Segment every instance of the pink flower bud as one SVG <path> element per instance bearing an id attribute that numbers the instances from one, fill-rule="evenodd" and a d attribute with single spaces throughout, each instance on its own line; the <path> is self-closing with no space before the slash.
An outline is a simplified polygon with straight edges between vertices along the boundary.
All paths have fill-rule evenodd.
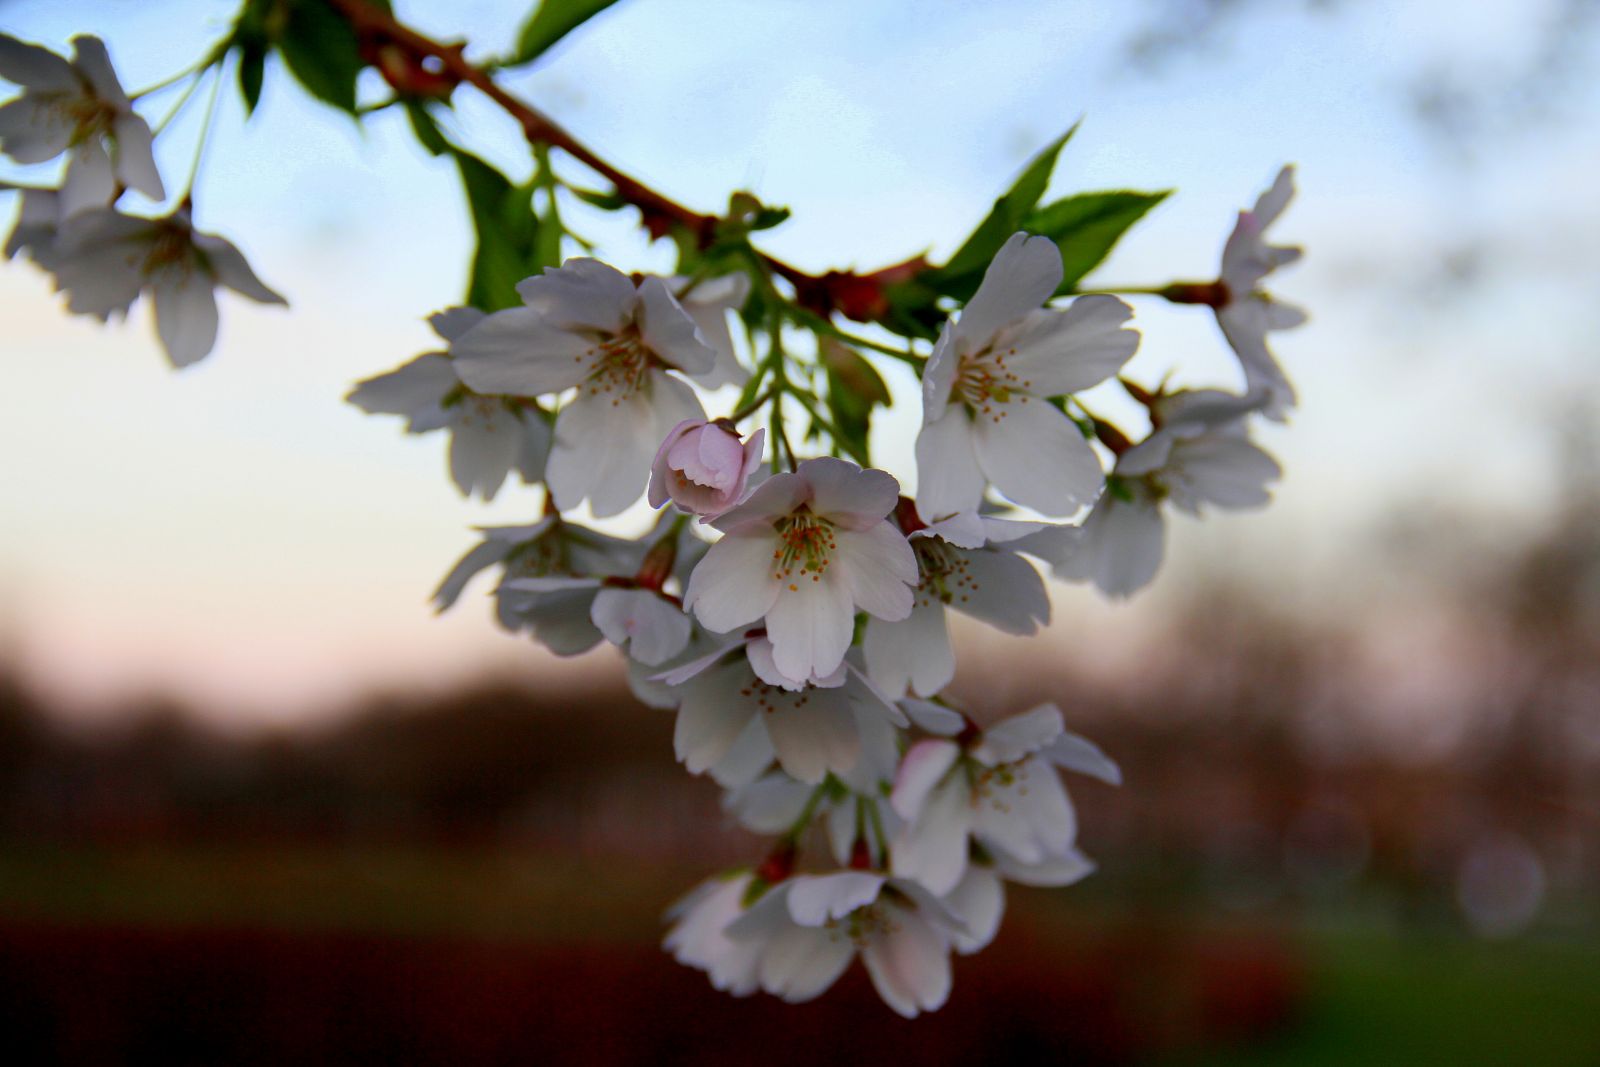
<path id="1" fill-rule="evenodd" d="M 729 423 L 691 419 L 680 423 L 667 435 L 657 452 L 652 467 L 648 496 L 650 506 L 661 507 L 669 498 L 681 509 L 708 519 L 718 515 L 739 503 L 751 475 L 760 464 L 765 430 L 758 430 L 743 442 Z"/>

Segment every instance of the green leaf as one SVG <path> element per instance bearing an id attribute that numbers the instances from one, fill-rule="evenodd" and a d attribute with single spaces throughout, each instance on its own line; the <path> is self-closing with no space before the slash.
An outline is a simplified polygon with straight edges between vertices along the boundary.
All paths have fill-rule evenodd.
<path id="1" fill-rule="evenodd" d="M 237 73 L 238 82 L 247 117 L 252 114 L 258 104 L 263 87 L 265 63 L 267 55 L 267 48 L 257 40 L 244 40 L 239 44 L 240 60 Z"/>
<path id="2" fill-rule="evenodd" d="M 533 257 L 529 265 L 539 270 L 554 267 L 559 267 L 562 261 L 562 241 L 565 231 L 560 215 L 555 191 L 553 187 L 547 190 L 547 209 L 539 219 L 532 251 Z"/>
<path id="3" fill-rule="evenodd" d="M 354 28 L 325 0 L 293 0 L 288 6 L 282 31 L 277 44 L 284 61 L 296 79 L 315 97 L 354 115 L 356 111 L 356 79 L 364 64 L 359 51 L 359 43 Z"/>
<path id="4" fill-rule="evenodd" d="M 532 210 L 531 188 L 515 185 L 499 171 L 472 154 L 451 146 L 450 150 L 461 177 L 477 238 L 466 299 L 467 304 L 490 312 L 521 304 L 514 286 L 537 270 L 535 250 L 538 243 L 538 223 Z"/>
<path id="5" fill-rule="evenodd" d="M 614 4 L 617 0 L 540 0 L 520 31 L 516 50 L 510 65 L 519 65 L 536 59 L 573 30 L 597 14 Z"/>
<path id="6" fill-rule="evenodd" d="M 964 300 L 975 291 L 984 271 L 1004 242 L 1022 227 L 1023 221 L 1035 207 L 1047 188 L 1059 154 L 1079 126 L 1075 124 L 1037 154 L 1027 165 L 1009 190 L 997 200 L 989 214 L 943 268 L 936 272 L 935 284 L 940 292 Z"/>
<path id="7" fill-rule="evenodd" d="M 827 402 L 833 427 L 837 430 L 836 443 L 853 459 L 864 466 L 868 466 L 870 421 L 875 405 L 889 406 L 891 398 L 886 385 L 871 363 L 854 349 L 832 338 L 819 338 L 820 352 L 827 382 Z"/>
<path id="8" fill-rule="evenodd" d="M 421 144 L 431 155 L 438 156 L 443 155 L 450 151 L 451 147 L 423 102 L 408 97 L 401 101 L 416 137 Z"/>
<path id="9" fill-rule="evenodd" d="M 1171 189 L 1156 192 L 1114 191 L 1084 193 L 1058 200 L 1034 210 L 1023 222 L 1021 229 L 1050 237 L 1061 250 L 1065 270 L 1059 293 L 1072 292 L 1082 278 L 1102 262 L 1129 228 L 1170 194 Z"/>
<path id="10" fill-rule="evenodd" d="M 629 206 L 628 201 L 615 191 L 605 192 L 569 186 L 570 191 L 581 200 L 603 210 L 612 211 L 620 210 Z"/>

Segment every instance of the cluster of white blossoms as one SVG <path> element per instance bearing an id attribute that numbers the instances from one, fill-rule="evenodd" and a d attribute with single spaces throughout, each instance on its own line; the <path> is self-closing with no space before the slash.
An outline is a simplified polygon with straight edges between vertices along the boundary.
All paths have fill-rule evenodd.
<path id="1" fill-rule="evenodd" d="M 694 215 L 618 181 L 615 197 L 567 185 L 542 156 L 539 183 L 515 187 L 434 129 L 429 151 L 454 153 L 494 275 L 474 276 L 469 303 L 431 316 L 439 347 L 357 385 L 347 399 L 368 412 L 402 417 L 407 433 L 449 432 L 449 473 L 463 494 L 492 500 L 513 472 L 543 492 L 542 516 L 526 525 L 487 528 L 434 593 L 441 611 L 491 568 L 498 622 L 565 656 L 608 642 L 624 652 L 639 700 L 675 715 L 674 752 L 689 772 L 718 782 L 731 817 L 774 843 L 746 867 L 716 875 L 674 905 L 665 947 L 726 991 L 803 1001 L 823 993 L 858 955 L 886 1004 L 905 1017 L 939 1008 L 951 992 L 951 955 L 977 952 L 997 936 L 1008 883 L 1063 887 L 1091 873 L 1062 771 L 1120 784 L 1120 770 L 1050 703 L 1023 710 L 967 705 L 953 695 L 952 612 L 1016 636 L 1034 635 L 1051 621 L 1046 573 L 1124 598 L 1152 581 L 1163 558 L 1166 512 L 1259 507 L 1280 468 L 1249 436 L 1255 419 L 1284 420 L 1296 397 L 1267 340 L 1305 317 L 1260 288 L 1300 252 L 1264 240 L 1294 192 L 1287 167 L 1227 238 L 1217 279 L 1124 291 L 1212 308 L 1242 370 L 1243 390 L 1143 388 L 1122 373 L 1140 345 L 1131 307 L 1110 292 L 1076 295 L 1078 279 L 1117 239 L 1070 228 L 1081 212 L 1033 212 L 1008 240 L 1003 218 L 1032 210 L 1044 187 L 989 219 L 945 268 L 916 260 L 873 274 L 806 275 L 757 251 L 748 236 L 784 217 L 736 193 L 726 219 Z M 216 341 L 219 284 L 260 302 L 282 302 L 226 240 L 194 231 L 189 190 L 164 212 L 141 217 L 120 206 L 130 191 L 159 206 L 167 196 L 148 127 L 120 85 L 97 38 L 76 37 L 73 60 L 0 34 L 0 76 L 23 90 L 0 108 L 0 153 L 30 168 L 62 159 L 56 184 L 21 186 L 18 219 L 4 249 L 52 273 L 70 311 L 109 320 L 148 295 L 165 352 L 178 367 L 205 357 Z M 513 285 L 525 262 L 559 259 L 558 192 L 613 211 L 631 202 L 654 238 L 679 226 L 680 276 L 627 274 L 594 258 L 567 259 Z M 870 361 L 892 356 L 920 374 L 914 490 L 869 463 L 868 415 L 891 397 Z M 1085 406 L 1079 395 L 1104 386 L 1148 428 L 1137 440 Z M 253 25 L 243 15 L 232 36 L 190 73 L 196 85 L 230 55 Z M 1145 211 L 1166 195 L 1116 192 L 1087 196 Z M 661 513 L 643 534 L 621 536 L 643 499 Z M 843 333 L 834 315 L 885 327 L 876 339 Z M 418 35 L 396 54 L 426 72 Z M 1069 280 L 1061 250 L 1090 242 Z M 421 140 L 430 113 L 408 98 Z M 514 245 L 512 232 L 545 234 L 529 248 Z M 253 107 L 248 65 L 239 81 Z M 734 314 L 749 344 L 735 344 Z"/>
<path id="2" fill-rule="evenodd" d="M 432 320 L 448 346 L 360 384 L 349 398 L 366 410 L 405 416 L 410 431 L 451 430 L 450 469 L 463 492 L 492 496 L 510 470 L 549 487 L 545 517 L 529 526 L 490 529 L 442 583 L 435 600 L 448 607 L 477 573 L 499 567 L 494 593 L 501 623 L 567 655 L 608 640 L 629 656 L 632 687 L 645 704 L 674 712 L 677 759 L 725 788 L 725 807 L 744 827 L 777 840 L 757 863 L 710 878 L 672 908 L 666 946 L 680 961 L 706 971 L 717 989 L 804 1001 L 825 991 L 858 954 L 887 1005 L 907 1017 L 942 1006 L 951 989 L 951 956 L 984 948 L 999 927 L 1007 882 L 1062 887 L 1090 874 L 1062 770 L 1120 783 L 1118 767 L 1046 704 L 1006 717 L 952 698 L 951 610 L 1017 636 L 1037 633 L 1051 618 L 1043 571 L 1124 597 L 1150 581 L 1162 557 L 1164 509 L 1243 508 L 1265 504 L 1278 465 L 1247 438 L 1252 417 L 1281 415 L 1293 399 L 1264 339 L 1228 326 L 1245 372 L 1245 391 L 1126 389 L 1148 413 L 1149 432 L 1136 443 L 1082 410 L 1075 394 L 1114 381 L 1139 346 L 1129 305 L 1109 294 L 1053 303 L 1063 275 L 1060 250 L 1050 239 L 1018 232 L 999 249 L 972 298 L 950 317 L 921 367 L 923 420 L 916 444 L 916 493 L 907 495 L 893 474 L 830 455 L 800 458 L 784 443 L 782 405 L 770 396 L 710 418 L 711 389 L 749 380 L 726 321 L 751 292 L 739 274 L 702 281 L 625 274 L 593 259 L 571 259 L 520 284 L 521 305 L 487 314 L 456 308 Z M 1241 305 L 1276 308 L 1255 285 L 1286 253 L 1260 244 L 1260 228 L 1283 206 L 1274 200 L 1241 218 L 1213 293 L 1238 292 L 1219 314 Z M 642 537 L 620 538 L 567 517 L 582 504 L 599 520 L 626 512 L 643 496 L 662 516 Z M 742 428 L 764 412 L 770 427 Z"/>
<path id="3" fill-rule="evenodd" d="M 187 366 L 206 356 L 214 347 L 219 326 L 215 289 L 221 285 L 260 303 L 283 304 L 286 300 L 260 281 L 235 245 L 220 237 L 196 231 L 192 223 L 192 197 L 186 192 L 167 213 L 147 216 L 124 212 L 118 205 L 130 190 L 159 205 L 168 194 L 155 160 L 151 127 L 134 109 L 110 63 L 105 45 L 93 35 L 73 38 L 74 56 L 70 61 L 46 49 L 0 33 L 0 78 L 22 87 L 21 94 L 0 106 L 0 153 L 18 164 L 41 165 L 66 157 L 55 185 L 0 185 L 20 192 L 18 220 L 3 248 L 6 259 L 24 255 L 53 276 L 70 312 L 105 320 L 126 315 L 141 294 L 150 298 L 160 340 L 173 366 Z"/>

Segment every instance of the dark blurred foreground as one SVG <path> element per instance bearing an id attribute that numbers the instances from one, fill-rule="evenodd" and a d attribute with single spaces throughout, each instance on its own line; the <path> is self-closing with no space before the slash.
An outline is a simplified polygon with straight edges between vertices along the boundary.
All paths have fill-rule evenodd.
<path id="1" fill-rule="evenodd" d="M 1097 876 L 1065 891 L 1014 891 L 999 941 L 956 967 L 955 994 L 942 1012 L 908 1024 L 881 1007 L 859 970 L 811 1006 L 724 997 L 659 951 L 662 908 L 704 876 L 758 856 L 760 844 L 727 825 L 711 783 L 691 779 L 671 761 L 671 715 L 638 707 L 620 687 L 567 693 L 513 678 L 457 694 L 378 699 L 316 730 L 247 736 L 217 733 L 163 701 L 130 702 L 97 731 L 73 730 L 12 674 L 0 676 L 0 1025 L 13 1063 L 652 1063 L 1003 1062 L 1028 1056 L 1076 1062 L 1600 1064 L 1600 507 L 1593 478 L 1578 477 L 1567 510 L 1534 536 L 1509 544 L 1438 540 L 1439 522 L 1394 530 L 1385 599 L 1342 626 L 1235 591 L 1206 589 L 1114 688 L 1072 663 L 991 662 L 972 689 L 1004 714 L 1050 698 L 1125 766 L 1126 788 L 1070 782 Z"/>

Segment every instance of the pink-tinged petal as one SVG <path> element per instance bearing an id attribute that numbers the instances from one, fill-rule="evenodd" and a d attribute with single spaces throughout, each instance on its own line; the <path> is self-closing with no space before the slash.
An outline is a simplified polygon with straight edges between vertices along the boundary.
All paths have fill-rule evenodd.
<path id="1" fill-rule="evenodd" d="M 885 621 L 897 621 L 907 618 L 912 608 L 913 590 L 918 580 L 918 570 L 915 554 L 904 536 L 888 521 L 879 521 L 872 527 L 859 531 L 840 529 L 835 532 L 836 548 L 834 563 L 848 587 L 850 596 L 857 608 Z"/>
<path id="2" fill-rule="evenodd" d="M 210 277 L 197 272 L 175 271 L 169 270 L 154 283 L 153 292 L 157 330 L 169 359 L 175 367 L 185 367 L 208 355 L 215 343 L 218 327 L 218 312 Z"/>
<path id="3" fill-rule="evenodd" d="M 973 825 L 973 797 L 964 776 L 958 773 L 947 776 L 932 790 L 921 810 L 896 836 L 891 847 L 892 869 L 895 876 L 916 881 L 936 895 L 948 893 L 964 875 L 968 861 L 968 834 Z M 891 804 L 903 815 L 902 808 L 891 799 Z"/>
<path id="4" fill-rule="evenodd" d="M 652 462 L 649 484 L 647 490 L 647 499 L 651 507 L 660 508 L 669 500 L 668 481 L 670 474 L 668 459 L 670 451 L 698 421 L 690 419 L 682 421 L 670 430 L 659 446 Z"/>
<path id="5" fill-rule="evenodd" d="M 898 910 L 888 931 L 870 937 L 862 949 L 863 962 L 879 995 L 890 1008 L 903 1017 L 914 1018 L 922 1011 L 933 1011 L 943 1006 L 951 992 L 952 976 L 947 942 L 944 935 L 918 913 Z"/>
<path id="6" fill-rule="evenodd" d="M 1002 328 L 1021 320 L 1053 295 L 1063 276 L 1061 253 L 1051 239 L 1019 232 L 1011 236 L 994 257 L 978 290 L 962 310 L 955 324 L 955 333 L 959 351 L 970 354 L 989 343 Z"/>
<path id="7" fill-rule="evenodd" d="M 1062 735 L 1064 729 L 1061 712 L 1054 704 L 1044 704 L 1027 711 L 1004 719 L 984 731 L 981 742 L 972 751 L 972 756 L 980 762 L 991 767 L 1014 762 L 1043 748 Z"/>
<path id="8" fill-rule="evenodd" d="M 780 586 L 771 569 L 776 540 L 770 537 L 729 534 L 711 546 L 692 574 L 684 598 L 686 608 L 691 609 L 704 627 L 715 632 L 727 632 L 752 623 L 768 614 L 779 596 Z"/>
<path id="9" fill-rule="evenodd" d="M 1122 785 L 1122 776 L 1119 766 L 1091 741 L 1071 732 L 1065 732 L 1041 750 L 1041 754 L 1057 766 L 1093 777 L 1112 785 Z"/>
<path id="10" fill-rule="evenodd" d="M 839 688 L 845 684 L 847 677 L 847 666 L 842 663 L 837 670 L 827 676 L 796 679 L 783 674 L 777 667 L 773 654 L 773 646 L 766 637 L 755 637 L 746 644 L 745 649 L 752 671 L 766 684 L 797 693 L 809 686 L 824 688 Z"/>
<path id="11" fill-rule="evenodd" d="M 964 407 L 957 405 L 947 409 L 940 418 L 924 425 L 915 442 L 917 474 L 916 504 L 919 515 L 930 522 L 956 513 L 975 510 L 982 501 L 986 482 L 978 462 L 972 419 Z"/>
<path id="12" fill-rule="evenodd" d="M 522 442 L 520 426 L 517 416 L 501 407 L 487 407 L 482 411 L 463 413 L 453 422 L 448 459 L 452 479 L 463 494 L 469 497 L 476 495 L 485 501 L 492 501 L 516 461 Z"/>
<path id="13" fill-rule="evenodd" d="M 972 425 L 979 466 L 987 478 L 1010 500 L 1049 515 L 1068 515 L 1094 500 L 1102 488 L 1104 475 L 1098 456 L 1066 414 L 1040 399 L 1018 396 L 1004 404 L 994 403 L 992 415 L 980 415 Z"/>
<path id="14" fill-rule="evenodd" d="M 757 713 L 755 706 L 740 695 L 739 689 L 743 676 L 743 670 L 726 667 L 705 673 L 685 685 L 675 724 L 674 741 L 675 755 L 693 775 L 703 773 L 726 755 Z"/>
<path id="15" fill-rule="evenodd" d="M 590 258 L 568 259 L 560 268 L 547 268 L 543 273 L 518 283 L 516 289 L 529 309 L 553 328 L 564 330 L 592 330 L 614 335 L 626 324 L 637 299 L 635 286 L 629 277 L 611 266 Z"/>
<path id="16" fill-rule="evenodd" d="M 955 661 L 948 634 L 944 606 L 938 602 L 917 605 L 904 621 L 888 622 L 875 618 L 868 621 L 863 641 L 863 652 L 868 671 L 874 681 L 896 700 L 902 697 L 909 689 L 920 696 L 931 696 L 942 690 L 954 677 Z"/>
<path id="17" fill-rule="evenodd" d="M 890 805 L 903 819 L 914 820 L 919 817 L 930 793 L 952 768 L 961 751 L 960 746 L 951 741 L 930 739 L 917 742 L 908 749 L 899 769 L 890 798 Z"/>
<path id="18" fill-rule="evenodd" d="M 774 660 L 779 671 L 790 679 L 832 674 L 842 661 L 853 637 L 854 609 L 848 587 L 836 574 L 829 573 L 817 581 L 806 580 L 803 576 L 794 576 L 787 582 L 774 582 L 776 598 L 766 612 L 767 631 L 774 648 Z M 771 582 L 769 570 L 763 580 Z M 695 576 L 706 566 L 702 563 Z M 771 564 L 770 553 L 765 563 Z"/>
<path id="19" fill-rule="evenodd" d="M 63 219 L 91 210 L 106 208 L 116 197 L 116 181 L 109 156 L 99 138 L 90 138 L 73 149 L 70 156 L 60 201 Z"/>
<path id="20" fill-rule="evenodd" d="M 213 235 L 196 233 L 194 237 L 194 244 L 204 255 L 207 265 L 219 283 L 254 301 L 267 304 L 287 304 L 285 298 L 261 282 L 237 247 L 227 240 Z"/>
<path id="21" fill-rule="evenodd" d="M 73 92 L 81 89 L 80 82 L 70 63 L 62 57 L 42 47 L 25 43 L 7 34 L 0 33 L 0 77 L 28 89 Z"/>
<path id="22" fill-rule="evenodd" d="M 829 930 L 791 925 L 772 938 L 762 955 L 760 968 L 761 988 L 790 1003 L 799 1003 L 813 999 L 829 988 L 845 970 L 854 956 L 854 946 L 850 939 Z"/>
<path id="23" fill-rule="evenodd" d="M 791 918 L 801 926 L 820 927 L 830 920 L 842 919 L 854 911 L 876 900 L 885 880 L 883 875 L 862 871 L 847 871 L 829 875 L 815 876 L 800 876 L 794 879 L 788 898 L 788 908 Z"/>
<path id="24" fill-rule="evenodd" d="M 1103 294 L 1078 297 L 1065 311 L 1041 310 L 1032 313 L 1016 331 L 1001 339 L 1012 348 L 1005 366 L 1025 382 L 1024 389 L 1038 398 L 1065 395 L 1084 391 L 1114 376 L 1138 350 L 1140 334 L 1124 326 L 1132 316 L 1132 309 L 1120 300 Z"/>
<path id="25" fill-rule="evenodd" d="M 735 789 L 747 785 L 771 768 L 774 757 L 774 751 L 761 715 L 752 715 L 747 726 L 739 735 L 723 758 L 710 768 L 710 777 L 724 789 Z"/>
<path id="26" fill-rule="evenodd" d="M 965 922 L 966 930 L 953 933 L 953 941 L 956 951 L 964 955 L 975 953 L 990 944 L 997 933 L 1004 911 L 1005 899 L 1002 881 L 993 868 L 969 866 L 966 875 L 944 899 L 945 905 Z"/>
<path id="27" fill-rule="evenodd" d="M 997 867 L 1006 879 L 1025 885 L 1045 887 L 1059 887 L 1074 884 L 1095 871 L 1096 864 L 1074 848 L 1069 848 L 1063 856 L 1046 858 L 1038 863 L 1026 864 L 1002 854 L 995 856 Z"/>
<path id="28" fill-rule="evenodd" d="M 730 533 L 748 528 L 766 530 L 770 536 L 771 523 L 789 514 L 809 499 L 811 490 L 808 482 L 796 473 L 780 473 L 769 478 L 750 493 L 745 500 L 710 523 L 714 528 Z"/>
<path id="29" fill-rule="evenodd" d="M 492 313 L 452 342 L 450 349 L 460 379 L 477 392 L 494 395 L 539 396 L 563 391 L 584 381 L 598 356 L 594 344 L 582 336 L 550 324 L 529 308 L 512 308 Z"/>
<path id="30" fill-rule="evenodd" d="M 129 101 L 118 80 L 103 41 L 94 35 L 79 35 L 72 39 L 74 50 L 74 66 L 87 79 L 100 100 L 113 106 L 126 107 Z"/>
<path id="31" fill-rule="evenodd" d="M 899 703 L 912 723 L 922 730 L 940 737 L 953 737 L 961 733 L 966 724 L 965 718 L 959 713 L 947 707 L 924 700 L 906 699 Z"/>
<path id="32" fill-rule="evenodd" d="M 1030 563 L 1012 552 L 983 550 L 967 555 L 967 585 L 960 596 L 950 602 L 951 607 L 1011 634 L 1031 635 L 1050 620 L 1050 602 L 1042 578 Z"/>
<path id="33" fill-rule="evenodd" d="M 150 128 L 143 118 L 130 110 L 115 119 L 113 125 L 115 156 L 115 174 L 122 184 L 143 194 L 152 200 L 159 201 L 165 198 L 165 189 L 153 156 L 153 138 Z"/>
<path id="34" fill-rule="evenodd" d="M 800 781 L 814 785 L 820 784 L 829 773 L 846 774 L 856 763 L 860 754 L 860 741 L 854 716 L 848 703 L 836 689 L 814 689 L 798 694 L 768 694 L 769 709 L 762 716 L 778 762 L 788 774 Z"/>
<path id="35" fill-rule="evenodd" d="M 866 530 L 882 521 L 895 508 L 899 495 L 899 483 L 883 470 L 861 468 L 853 463 L 832 457 L 819 457 L 801 462 L 795 472 L 809 484 L 811 511 L 845 529 Z"/>
<path id="36" fill-rule="evenodd" d="M 657 666 L 684 650 L 690 637 L 691 625 L 688 616 L 678 607 L 650 590 L 638 589 L 603 588 L 596 596 L 590 611 L 591 619 L 608 641 L 619 647 L 626 646 L 631 658 L 647 666 Z"/>
<path id="37" fill-rule="evenodd" d="M 701 339 L 694 321 L 677 302 L 659 277 L 647 277 L 639 284 L 636 317 L 644 343 L 658 358 L 692 376 L 710 371 L 716 362 L 716 353 Z"/>

